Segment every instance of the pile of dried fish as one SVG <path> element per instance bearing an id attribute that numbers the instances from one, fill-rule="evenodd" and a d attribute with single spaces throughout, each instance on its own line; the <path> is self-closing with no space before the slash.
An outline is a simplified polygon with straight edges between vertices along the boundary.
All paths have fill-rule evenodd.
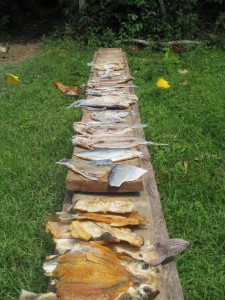
<path id="1" fill-rule="evenodd" d="M 117 61 L 112 62 L 107 64 L 106 63 L 104 64 L 96 64 L 92 62 L 87 64 L 87 65 L 92 67 L 93 66 L 95 70 L 101 71 L 105 71 L 109 70 L 113 71 L 117 71 L 125 69 L 126 65 L 126 63 L 122 63 Z"/>

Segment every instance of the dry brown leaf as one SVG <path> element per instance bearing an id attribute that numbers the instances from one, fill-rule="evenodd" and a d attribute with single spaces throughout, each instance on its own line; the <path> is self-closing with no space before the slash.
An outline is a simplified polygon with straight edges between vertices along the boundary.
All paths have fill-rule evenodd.
<path id="1" fill-rule="evenodd" d="M 184 162 L 185 174 L 187 174 L 188 163 L 185 161 Z"/>

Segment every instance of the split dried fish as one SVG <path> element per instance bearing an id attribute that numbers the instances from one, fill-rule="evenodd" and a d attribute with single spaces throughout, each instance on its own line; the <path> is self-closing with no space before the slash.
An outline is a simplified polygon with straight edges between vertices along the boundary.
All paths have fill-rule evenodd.
<path id="1" fill-rule="evenodd" d="M 100 212 L 107 213 L 105 212 L 122 213 L 129 213 L 135 210 L 135 205 L 133 201 L 131 199 L 127 198 L 118 197 L 108 198 L 100 198 L 92 196 L 93 197 L 78 200 L 72 203 L 74 203 L 73 209 L 78 210 L 90 212 Z"/>
<path id="2" fill-rule="evenodd" d="M 126 63 L 123 63 L 116 61 L 114 62 L 113 62 L 105 64 L 96 64 L 92 62 L 87 64 L 87 65 L 92 67 L 92 66 L 97 70 L 102 71 L 111 70 L 109 69 L 116 71 L 125 69 L 126 65 Z"/>
<path id="3" fill-rule="evenodd" d="M 133 125 L 127 124 L 107 123 L 96 123 L 98 122 L 93 123 L 89 122 L 85 123 L 79 122 L 75 122 L 73 125 L 74 129 L 78 134 L 87 135 L 99 135 L 106 136 L 106 135 L 110 136 L 114 135 L 118 135 L 122 136 L 133 131 L 135 129 L 144 128 L 148 126 L 144 124 L 137 124 Z"/>
<path id="4" fill-rule="evenodd" d="M 87 95 L 98 96 L 115 95 L 122 95 L 126 94 L 127 95 L 132 95 L 127 91 L 121 90 L 114 88 L 106 87 L 99 90 L 98 88 L 97 90 L 93 89 L 90 88 L 86 90 Z"/>
<path id="5" fill-rule="evenodd" d="M 144 226 L 148 224 L 147 220 L 144 216 L 137 212 L 133 212 L 127 215 L 122 216 L 120 215 L 106 214 L 94 213 L 86 212 L 88 213 L 79 212 L 78 214 L 74 215 L 74 219 L 79 220 L 91 220 L 108 224 L 113 227 L 121 227 L 133 225 L 134 226 Z"/>
<path id="6" fill-rule="evenodd" d="M 115 77 L 120 76 L 124 73 L 120 71 L 115 71 L 108 69 L 105 71 L 100 71 L 96 72 L 96 75 L 102 79 L 106 79 Z"/>
<path id="7" fill-rule="evenodd" d="M 56 295 L 55 293 L 37 294 L 38 293 L 29 292 L 25 290 L 22 289 L 19 300 L 57 300 L 59 299 Z"/>
<path id="8" fill-rule="evenodd" d="M 57 265 L 54 269 L 53 276 L 56 280 L 57 296 L 61 299 L 71 299 L 75 300 L 86 299 L 111 300 L 128 299 L 128 296 L 134 295 L 131 299 L 146 299 L 147 293 L 151 293 L 157 289 L 157 283 L 155 271 L 143 270 L 141 272 L 141 265 L 135 266 L 130 262 L 123 265 L 121 262 L 108 248 L 93 242 L 89 243 L 81 242 L 75 245 L 72 250 L 62 255 L 57 258 Z M 148 290 L 144 288 L 145 285 L 149 287 Z M 142 296 L 140 298 L 133 298 L 140 295 Z"/>
<path id="9" fill-rule="evenodd" d="M 108 181 L 110 186 L 117 187 L 119 187 L 125 182 L 135 181 L 146 173 L 147 173 L 147 170 L 137 167 L 131 165 L 123 164 L 116 164 L 112 169 L 111 173 L 110 173 Z"/>
<path id="10" fill-rule="evenodd" d="M 112 162 L 111 160 L 101 160 L 93 162 L 86 162 L 77 160 L 69 159 L 63 159 L 58 162 L 57 163 L 65 166 L 77 173 L 91 180 L 95 180 L 96 181 L 108 175 L 111 170 Z"/>
<path id="11" fill-rule="evenodd" d="M 89 85 L 92 84 L 99 84 L 100 86 L 102 85 L 106 85 L 104 84 L 110 85 L 125 83 L 130 81 L 134 79 L 133 77 L 125 75 L 119 75 L 115 77 L 111 77 L 101 78 L 97 80 L 89 80 L 87 84 Z"/>
<path id="12" fill-rule="evenodd" d="M 128 148 L 119 148 L 121 149 L 115 148 L 110 149 L 108 148 L 100 148 L 100 149 L 81 151 L 83 152 L 74 152 L 74 155 L 80 158 L 85 159 L 96 161 L 104 159 L 111 159 L 112 162 L 119 162 L 125 160 L 132 159 L 138 157 L 143 157 L 143 153 L 137 150 Z"/>
<path id="13" fill-rule="evenodd" d="M 102 112 L 95 112 L 91 113 L 91 118 L 94 120 L 107 123 L 120 123 L 125 122 L 125 120 L 124 118 L 129 115 L 129 112 L 117 111 L 104 111 Z"/>
<path id="14" fill-rule="evenodd" d="M 101 137 L 90 136 L 76 135 L 77 136 L 73 136 L 71 140 L 74 145 L 79 145 L 86 148 L 90 149 L 95 148 L 131 148 L 136 147 L 140 145 L 157 145 L 168 146 L 168 144 L 154 143 L 156 142 L 146 141 L 144 141 L 146 140 L 135 137 L 112 136 L 105 139 Z"/>
<path id="15" fill-rule="evenodd" d="M 77 101 L 73 102 L 70 106 L 67 107 L 67 109 L 73 107 L 91 107 L 100 108 L 104 107 L 109 108 L 128 108 L 128 107 L 136 102 L 134 99 L 136 98 L 134 96 L 131 100 L 131 98 L 125 95 L 116 95 L 112 96 L 105 96 L 92 98 L 88 99 L 84 99 Z"/>
<path id="16" fill-rule="evenodd" d="M 138 249 L 134 247 L 134 248 L 129 247 L 128 248 L 126 244 L 122 244 L 114 245 L 113 247 L 114 251 L 120 255 L 123 254 L 129 255 L 132 258 L 141 260 L 153 266 L 155 266 L 161 263 L 168 258 L 177 254 L 185 250 L 186 248 L 189 244 L 189 242 L 179 238 L 174 238 L 176 239 L 170 239 L 166 241 L 159 242 L 153 245 L 144 245 L 140 248 Z"/>
<path id="17" fill-rule="evenodd" d="M 46 232 L 51 232 L 54 241 L 57 239 L 63 239 L 67 238 L 69 239 L 74 238 L 80 240 L 88 241 L 93 240 L 115 242 L 125 241 L 133 245 L 139 247 L 143 244 L 143 238 L 135 233 L 131 232 L 129 228 L 120 228 L 112 227 L 106 223 L 90 221 L 80 221 L 76 220 L 69 224 L 58 222 L 54 222 L 48 221 L 46 228 Z"/>

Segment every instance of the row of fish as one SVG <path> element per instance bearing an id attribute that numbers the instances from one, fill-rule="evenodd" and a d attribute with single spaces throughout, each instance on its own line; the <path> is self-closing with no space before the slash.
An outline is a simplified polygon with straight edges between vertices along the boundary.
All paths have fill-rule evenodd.
<path id="1" fill-rule="evenodd" d="M 43 267 L 46 276 L 53 278 L 52 282 L 56 288 L 56 293 L 38 294 L 33 293 L 22 290 L 19 300 L 44 300 L 42 299 L 54 300 L 58 299 L 65 300 L 95 299 L 102 300 L 106 299 L 110 300 L 121 299 L 146 299 L 151 298 L 159 293 L 157 279 L 157 270 L 156 266 L 169 257 L 174 255 L 184 250 L 189 243 L 181 239 L 173 239 L 151 245 L 148 241 L 144 241 L 142 237 L 135 234 L 127 226 L 144 226 L 148 223 L 144 216 L 137 212 L 134 202 L 128 198 L 110 198 L 100 199 L 87 197 L 87 199 L 82 199 L 74 201 L 68 211 L 57 213 L 61 222 L 53 222 L 49 221 L 46 227 L 46 231 L 52 233 L 58 254 L 47 257 Z M 124 241 L 124 243 L 119 243 L 119 241 Z"/>

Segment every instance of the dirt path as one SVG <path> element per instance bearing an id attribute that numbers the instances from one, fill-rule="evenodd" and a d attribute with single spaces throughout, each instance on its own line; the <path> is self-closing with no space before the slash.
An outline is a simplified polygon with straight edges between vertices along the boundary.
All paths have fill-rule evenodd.
<path id="1" fill-rule="evenodd" d="M 7 49 L 7 53 L 0 53 L 0 63 L 3 62 L 9 63 L 16 62 L 21 62 L 35 55 L 41 44 L 41 39 L 43 35 L 49 35 L 53 31 L 54 27 L 59 21 L 59 15 L 58 8 L 42 8 L 40 11 L 40 16 L 29 21 L 21 32 L 17 32 L 13 33 L 7 41 L 6 45 Z"/>

